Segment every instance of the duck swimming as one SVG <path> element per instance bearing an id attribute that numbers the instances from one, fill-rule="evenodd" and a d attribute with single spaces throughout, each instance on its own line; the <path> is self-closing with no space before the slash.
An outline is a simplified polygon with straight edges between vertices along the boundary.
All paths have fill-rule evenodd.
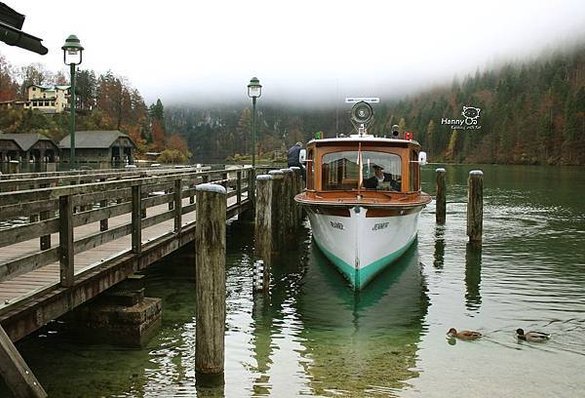
<path id="1" fill-rule="evenodd" d="M 546 333 L 534 331 L 530 331 L 525 333 L 523 329 L 519 327 L 516 331 L 516 335 L 519 340 L 527 341 L 532 342 L 543 342 L 549 339 L 551 335 Z"/>
<path id="2" fill-rule="evenodd" d="M 454 337 L 463 340 L 474 340 L 479 338 L 482 337 L 482 333 L 475 331 L 465 330 L 457 332 L 456 328 L 452 328 L 447 332 L 447 336 L 452 337 Z"/>

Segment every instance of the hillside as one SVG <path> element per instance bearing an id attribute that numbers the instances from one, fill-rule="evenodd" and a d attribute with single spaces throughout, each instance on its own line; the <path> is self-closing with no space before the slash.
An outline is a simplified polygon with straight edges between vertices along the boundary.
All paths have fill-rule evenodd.
<path id="1" fill-rule="evenodd" d="M 436 88 L 399 101 L 383 103 L 375 107 L 376 119 L 370 131 L 377 134 L 389 131 L 391 124 L 398 124 L 404 129 L 414 132 L 416 138 L 435 161 L 517 164 L 585 165 L 585 45 L 573 49 L 522 63 L 511 63 L 501 67 L 476 73 L 448 86 Z M 239 104 L 217 109 L 203 109 L 190 106 L 169 106 L 165 107 L 167 128 L 186 137 L 190 150 L 198 161 L 220 161 L 231 155 L 251 153 L 251 106 Z M 339 109 L 317 109 L 268 104 L 261 100 L 258 107 L 258 152 L 262 154 L 288 147 L 298 140 L 307 141 L 317 131 L 323 131 L 326 138 L 350 131 L 347 105 L 341 103 Z M 464 106 L 476 114 L 466 125 L 462 113 Z"/>
<path id="2" fill-rule="evenodd" d="M 445 161 L 527 164 L 585 165 L 585 45 L 573 51 L 554 55 L 529 63 L 507 65 L 497 70 L 485 71 L 466 78 L 461 82 L 454 82 L 451 87 L 438 89 L 403 100 L 389 107 L 382 120 L 388 124 L 402 120 L 406 128 L 417 132 L 417 138 L 427 149 L 431 157 Z M 454 120 L 466 121 L 462 114 L 464 107 L 480 108 L 477 124 L 467 126 L 464 122 L 465 129 L 453 124 Z"/>

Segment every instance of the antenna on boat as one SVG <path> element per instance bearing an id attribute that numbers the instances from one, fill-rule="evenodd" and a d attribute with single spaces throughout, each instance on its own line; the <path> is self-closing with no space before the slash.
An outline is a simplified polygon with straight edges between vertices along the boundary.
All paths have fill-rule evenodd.
<path id="1" fill-rule="evenodd" d="M 355 98 L 346 98 L 345 102 L 354 104 L 351 111 L 351 119 L 352 123 L 357 131 L 359 136 L 367 135 L 367 128 L 368 124 L 372 121 L 374 113 L 372 107 L 369 103 L 379 103 L 380 99 L 375 97 L 363 98 Z"/>

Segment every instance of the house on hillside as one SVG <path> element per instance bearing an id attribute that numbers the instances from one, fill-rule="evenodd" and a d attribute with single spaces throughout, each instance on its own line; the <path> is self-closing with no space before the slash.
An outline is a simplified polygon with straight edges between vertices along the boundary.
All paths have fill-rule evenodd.
<path id="1" fill-rule="evenodd" d="M 21 100 L 10 100 L 0 102 L 0 109 L 22 108 L 27 109 L 36 109 L 46 114 L 51 114 L 60 113 L 69 110 L 70 105 L 69 101 L 70 95 L 70 86 L 64 86 L 44 87 L 37 85 L 30 85 L 27 89 L 27 99 L 23 101 Z"/>
<path id="2" fill-rule="evenodd" d="M 37 109 L 44 113 L 61 113 L 69 107 L 70 86 L 64 86 L 44 87 L 37 85 L 32 85 L 27 88 L 27 101 L 25 105 L 25 108 Z"/>
<path id="3" fill-rule="evenodd" d="M 87 162 L 108 163 L 115 166 L 123 164 L 133 164 L 136 146 L 129 136 L 117 130 L 112 130 L 108 131 L 75 131 L 75 154 L 76 162 L 82 163 Z M 71 141 L 70 134 L 60 141 L 59 146 L 61 150 L 61 158 L 62 162 L 68 162 L 70 158 Z"/>
<path id="4" fill-rule="evenodd" d="M 39 134 L 4 134 L 0 133 L 0 162 L 7 162 L 14 160 L 21 162 L 54 162 L 58 160 L 59 156 L 59 147 L 51 139 Z"/>

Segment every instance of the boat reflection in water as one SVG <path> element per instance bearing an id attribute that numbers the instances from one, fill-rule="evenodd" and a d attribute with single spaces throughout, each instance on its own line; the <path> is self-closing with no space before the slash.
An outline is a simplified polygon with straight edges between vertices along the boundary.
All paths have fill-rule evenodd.
<path id="1" fill-rule="evenodd" d="M 427 289 L 421 271 L 416 241 L 415 243 L 395 265 L 384 271 L 363 290 L 358 292 L 348 289 L 343 277 L 325 257 L 313 242 L 310 247 L 309 262 L 298 299 L 299 314 L 304 325 L 303 334 L 307 372 L 310 376 L 311 388 L 315 394 L 338 394 L 359 393 L 369 395 L 386 394 L 402 387 L 403 381 L 418 376 L 413 369 L 415 365 L 417 345 L 419 341 L 428 305 Z"/>

